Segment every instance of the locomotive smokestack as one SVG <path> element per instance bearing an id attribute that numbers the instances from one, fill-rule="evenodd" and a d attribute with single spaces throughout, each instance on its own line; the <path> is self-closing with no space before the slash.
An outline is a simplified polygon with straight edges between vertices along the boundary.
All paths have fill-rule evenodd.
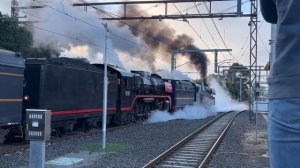
<path id="1" fill-rule="evenodd" d="M 199 49 L 194 44 L 193 38 L 185 34 L 180 35 L 176 35 L 176 31 L 172 28 L 169 27 L 166 23 L 162 22 L 157 23 L 157 20 L 145 20 L 141 23 L 138 21 L 130 20 L 128 21 L 124 21 L 118 24 L 119 27 L 123 27 L 126 26 L 125 23 L 131 26 L 128 27 L 131 32 L 131 34 L 142 39 L 151 49 L 156 50 L 162 51 L 170 54 L 172 50 L 189 49 Z M 207 56 L 203 53 L 192 53 L 183 55 L 190 57 L 190 61 L 201 74 L 201 78 L 205 80 L 207 73 Z M 145 16 L 149 14 L 140 11 L 137 6 L 131 6 L 127 10 L 127 16 Z M 151 55 L 146 57 L 151 60 L 155 60 L 156 57 L 153 55 Z M 149 61 L 150 66 L 155 68 L 154 61 Z M 170 62 L 169 57 L 163 57 L 166 61 Z"/>

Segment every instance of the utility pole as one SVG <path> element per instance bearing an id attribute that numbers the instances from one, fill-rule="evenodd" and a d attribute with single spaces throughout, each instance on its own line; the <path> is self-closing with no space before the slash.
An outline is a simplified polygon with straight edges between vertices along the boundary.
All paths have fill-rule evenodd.
<path id="1" fill-rule="evenodd" d="M 171 51 L 171 71 L 172 73 L 175 69 L 176 71 L 176 58 L 175 54 L 177 54 L 173 51 Z"/>
<path id="2" fill-rule="evenodd" d="M 18 18 L 19 16 L 19 2 L 16 0 L 12 0 L 11 3 L 11 17 L 14 18 Z"/>
<path id="3" fill-rule="evenodd" d="M 239 100 L 241 103 L 242 99 L 242 77 L 240 75 L 239 79 L 240 77 L 240 91 Z"/>
<path id="4" fill-rule="evenodd" d="M 215 55 L 213 56 L 215 56 L 214 61 L 215 59 L 214 66 L 214 72 L 217 73 L 218 61 L 218 51 L 215 51 Z"/>
<path id="5" fill-rule="evenodd" d="M 106 56 L 107 48 L 107 43 L 108 35 L 109 29 L 108 31 L 107 23 L 103 24 L 103 25 L 105 29 L 105 48 L 103 57 L 104 65 L 104 75 L 103 92 L 103 105 L 102 122 L 102 148 L 103 150 L 106 149 L 106 135 L 107 117 L 107 93 L 108 85 L 107 68 L 107 54 Z"/>

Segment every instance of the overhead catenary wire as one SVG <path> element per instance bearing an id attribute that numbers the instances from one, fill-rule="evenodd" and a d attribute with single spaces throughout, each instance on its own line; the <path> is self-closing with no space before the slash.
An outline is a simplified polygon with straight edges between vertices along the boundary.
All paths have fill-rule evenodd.
<path id="1" fill-rule="evenodd" d="M 268 50 L 266 45 L 264 41 L 261 36 L 260 32 L 258 32 L 258 35 L 262 43 L 267 54 L 269 54 L 270 51 Z"/>
<path id="2" fill-rule="evenodd" d="M 204 23 L 205 27 L 207 30 L 211 38 L 217 47 L 220 48 L 216 41 L 215 40 L 212 34 L 205 21 L 202 17 L 201 19 L 203 23 Z M 197 7 L 195 2 L 194 1 L 194 5 L 198 13 L 201 15 L 201 13 L 198 7 Z"/>
<path id="3" fill-rule="evenodd" d="M 139 14 L 146 11 L 156 8 L 162 5 L 161 3 L 159 4 L 155 4 L 145 9 L 141 10 L 137 12 Z"/>
<path id="4" fill-rule="evenodd" d="M 182 13 L 172 1 L 171 1 L 174 6 L 179 13 L 181 15 L 183 20 L 185 21 L 186 20 L 191 29 L 195 32 L 198 37 L 203 41 L 206 46 L 210 49 L 210 48 L 202 38 L 196 31 L 188 21 L 186 18 L 185 19 Z M 197 9 L 197 6 L 195 2 L 194 4 Z M 186 63 L 182 65 L 188 64 Z M 200 15 L 200 12 L 199 13 Z M 224 58 L 224 55 L 223 56 Z"/>
<path id="5" fill-rule="evenodd" d="M 182 17 L 183 20 L 185 21 L 186 20 L 189 26 L 192 30 L 199 38 L 204 44 L 206 47 L 210 49 L 208 45 L 203 39 L 201 36 L 195 29 L 184 17 L 182 13 L 173 2 L 172 3 L 176 9 Z"/>
<path id="6" fill-rule="evenodd" d="M 124 21 L 120 20 L 117 20 L 121 23 L 128 26 L 129 27 L 149 37 L 155 40 L 161 44 L 169 46 L 171 48 L 175 47 L 171 44 L 169 44 L 169 42 L 162 41 L 162 40 L 155 37 L 150 34 L 143 31 L 137 28 L 136 27 L 129 24 Z M 120 16 L 107 11 L 103 10 L 91 5 L 88 6 L 93 7 L 91 8 L 95 9 L 113 18 L 114 17 L 120 17 Z M 81 0 L 84 2 L 86 1 Z"/>
<path id="7" fill-rule="evenodd" d="M 46 4 L 40 1 L 36 0 L 33 0 L 38 3 L 39 3 L 44 6 L 49 8 L 57 12 L 67 16 L 80 22 L 88 25 L 96 29 L 100 30 L 104 32 L 105 31 L 104 29 L 92 24 L 87 22 L 88 21 L 84 21 L 84 20 L 69 14 L 64 11 L 62 11 Z M 110 34 L 124 40 L 128 42 L 128 41 L 136 44 L 137 46 L 137 43 L 131 40 L 130 40 L 118 35 L 111 32 Z M 152 52 L 154 52 L 162 54 L 161 52 L 153 50 L 151 48 L 143 46 L 143 48 L 146 48 Z M 156 58 L 161 60 L 163 60 L 157 57 Z M 137 28 L 134 29 L 138 30 Z M 148 36 L 152 37 L 151 35 Z M 131 26 L 132 28 L 134 27 L 132 26 Z M 95 8 L 97 7 L 92 7 Z M 100 8 L 99 10 L 101 10 Z M 130 26 L 129 24 L 128 26 Z M 153 38 L 155 38 L 154 36 Z M 163 55 L 165 55 L 164 53 Z"/>
<path id="8" fill-rule="evenodd" d="M 156 39 L 158 39 L 140 30 L 135 27 L 130 25 L 123 21 L 119 20 L 117 20 L 123 24 L 127 25 L 127 26 L 132 28 L 138 31 L 143 33 L 144 34 L 148 36 L 150 36 Z M 92 7 L 94 9 L 99 11 L 110 16 L 111 17 L 117 16 L 118 18 L 118 15 L 113 14 L 109 12 L 103 10 L 93 6 L 89 6 Z M 153 50 L 155 51 L 153 51 L 151 48 L 145 47 L 146 48 L 150 49 L 152 52 L 162 53 L 158 51 Z M 154 58 L 157 59 L 164 61 L 162 62 L 166 62 L 166 61 L 160 58 L 156 57 Z M 125 39 L 121 37 L 123 40 L 127 40 Z M 118 36 L 118 35 L 113 34 L 113 35 Z M 170 46 L 169 43 L 168 45 Z M 160 40 L 159 42 L 161 42 Z M 137 45 L 139 45 L 138 43 Z"/>
<path id="9" fill-rule="evenodd" d="M 235 9 L 237 6 L 238 5 L 234 5 L 230 7 L 223 10 L 217 13 L 221 13 L 226 12 L 232 9 Z M 250 2 L 250 0 L 246 0 L 242 2 L 241 1 L 241 5 L 243 5 L 249 2 Z"/>
<path id="10" fill-rule="evenodd" d="M 51 9 L 53 9 L 53 10 L 65 15 L 74 19 L 88 25 L 104 32 L 105 30 L 97 26 L 87 22 L 77 17 L 71 15 L 63 11 L 61 11 L 44 3 L 36 0 L 35 1 Z M 112 35 L 117 36 L 117 37 L 122 39 L 128 41 L 132 42 L 131 40 L 123 38 L 123 37 L 113 33 L 109 33 Z M 133 43 L 137 44 L 135 42 L 133 42 Z M 156 51 L 155 51 L 153 52 L 158 52 Z"/>
<path id="11" fill-rule="evenodd" d="M 118 15 L 111 13 L 95 7 L 93 6 L 89 6 L 100 11 L 105 14 L 110 16 L 111 17 L 119 17 Z M 120 20 L 117 20 L 120 22 L 134 29 L 135 29 L 140 32 L 144 33 L 146 35 L 150 35 L 146 33 L 137 29 L 134 27 L 133 27 L 125 22 Z M 195 31 L 194 30 L 195 30 L 193 27 L 193 30 L 197 35 L 198 37 L 199 35 L 200 39 L 202 39 L 203 42 L 208 46 L 198 33 Z M 180 11 L 176 6 L 174 3 L 173 4 L 178 11 L 183 17 L 184 20 L 184 17 Z M 226 47 L 228 48 L 223 39 L 222 39 Z M 81 1 L 85 2 L 83 0 Z M 218 31 L 219 35 L 220 35 L 220 34 Z M 230 55 L 232 55 L 231 52 Z M 233 57 L 236 59 L 234 56 Z M 158 41 L 160 41 L 159 39 Z M 197 5 L 196 6 L 197 8 Z M 223 56 L 224 58 L 224 55 Z"/>
<path id="12" fill-rule="evenodd" d="M 196 34 L 198 34 L 199 37 L 202 37 L 198 33 L 196 33 L 196 31 L 195 32 Z M 124 40 L 126 40 L 125 38 Z M 165 44 L 168 45 L 168 44 Z M 126 24 L 127 25 L 127 24 Z M 195 29 L 194 30 L 195 30 Z M 224 40 L 223 41 L 224 41 Z"/>
<path id="13" fill-rule="evenodd" d="M 19 11 L 21 12 L 28 15 L 33 17 L 38 18 L 40 19 L 41 17 L 36 16 L 30 13 L 26 12 L 22 10 Z"/>
<path id="14" fill-rule="evenodd" d="M 250 42 L 247 41 L 249 41 L 250 37 L 250 34 L 249 34 L 246 39 L 243 45 L 242 46 L 241 50 L 239 51 L 238 58 L 239 62 L 241 58 L 245 53 L 248 49 L 247 47 L 246 49 L 244 48 L 247 42 L 249 43 L 247 44 L 250 45 Z M 258 27 L 258 34 L 259 32 L 259 31 L 261 28 L 264 22 L 264 20 L 263 20 Z M 243 53 L 241 55 L 241 53 L 243 50 L 244 49 L 245 49 Z"/>
<path id="15" fill-rule="evenodd" d="M 31 26 L 31 27 L 36 29 L 44 31 L 55 35 L 67 38 L 78 41 L 83 43 L 88 44 L 92 46 L 93 46 L 104 49 L 105 47 L 105 46 L 87 41 L 74 37 L 64 34 L 57 32 L 44 28 L 32 25 Z M 108 47 L 105 48 L 111 51 L 117 52 L 119 51 Z M 144 60 L 151 61 L 153 60 L 146 59 Z M 133 56 L 132 57 L 138 58 L 140 57 Z M 124 55 L 124 52 L 123 53 Z"/>
<path id="16" fill-rule="evenodd" d="M 201 36 L 189 22 L 188 24 L 193 31 L 200 39 L 209 50 L 210 48 L 206 42 L 205 42 Z"/>
<path id="17" fill-rule="evenodd" d="M 222 42 L 226 49 L 230 49 L 229 48 L 225 42 L 216 24 L 213 18 L 211 18 L 211 20 L 215 28 L 216 29 L 219 36 Z M 234 61 L 238 61 L 238 59 L 234 56 L 233 56 L 231 52 L 229 52 L 230 56 L 231 56 L 236 60 Z M 209 11 L 208 7 L 206 3 L 204 3 L 206 9 L 209 13 Z"/>
<path id="18" fill-rule="evenodd" d="M 220 48 L 218 44 L 215 40 L 212 34 L 205 21 L 202 17 L 201 19 L 203 23 L 204 23 L 205 27 L 209 34 L 214 43 L 215 43 L 216 47 Z M 194 5 L 198 13 L 201 15 L 201 13 L 198 7 L 194 1 Z M 222 54 L 223 59 L 227 59 L 223 53 Z"/>

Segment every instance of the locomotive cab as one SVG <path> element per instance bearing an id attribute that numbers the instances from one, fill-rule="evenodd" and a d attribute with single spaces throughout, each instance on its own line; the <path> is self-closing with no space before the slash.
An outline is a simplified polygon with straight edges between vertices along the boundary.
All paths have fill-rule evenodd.
<path id="1" fill-rule="evenodd" d="M 141 71 L 130 71 L 135 74 L 134 77 L 135 75 L 134 79 L 135 77 L 135 83 L 139 85 L 137 86 L 139 87 L 135 88 L 135 92 L 138 94 L 148 94 L 152 93 L 153 84 L 151 80 L 150 74 L 149 72 Z"/>
<path id="2" fill-rule="evenodd" d="M 165 90 L 165 84 L 161 77 L 159 75 L 155 74 L 151 74 L 151 78 L 152 76 L 151 80 L 153 84 L 152 86 L 152 90 L 153 94 L 163 94 Z"/>

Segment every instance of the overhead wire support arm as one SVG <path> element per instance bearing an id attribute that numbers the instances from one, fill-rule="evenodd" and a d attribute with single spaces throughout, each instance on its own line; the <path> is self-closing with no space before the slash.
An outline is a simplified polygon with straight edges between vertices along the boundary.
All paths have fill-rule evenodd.
<path id="1" fill-rule="evenodd" d="M 128 1 L 110 2 L 103 2 L 85 3 L 74 3 L 73 6 L 92 6 L 103 5 L 122 5 L 127 4 L 125 5 L 131 4 L 129 5 L 140 4 L 153 4 L 162 3 L 166 4 L 171 3 L 184 3 L 201 2 L 206 2 L 229 1 L 235 1 L 233 0 L 178 0 L 174 1 L 166 0 L 150 0 L 146 1 Z"/>
<path id="2" fill-rule="evenodd" d="M 124 17 L 119 17 L 107 18 L 105 17 L 100 19 L 107 20 L 141 20 L 152 19 L 156 20 L 167 19 L 174 19 L 172 20 L 178 19 L 182 19 L 184 15 L 185 20 L 186 19 L 190 19 L 203 18 L 225 18 L 232 17 L 230 18 L 237 17 L 252 17 L 255 15 L 249 14 L 244 14 L 238 15 L 235 13 L 210 13 L 206 14 L 194 14 L 176 15 L 162 15 L 144 16 L 126 16 L 124 13 Z"/>
<path id="3" fill-rule="evenodd" d="M 172 50 L 171 55 L 171 72 L 172 72 L 177 69 L 176 64 L 176 54 L 179 53 L 187 53 L 208 52 L 214 52 L 215 54 L 215 66 L 214 70 L 216 74 L 217 73 L 218 57 L 218 52 L 230 52 L 233 50 L 231 49 L 203 49 L 199 50 L 195 49 L 196 50 Z"/>
<path id="4" fill-rule="evenodd" d="M 100 19 L 107 20 L 135 20 L 156 19 L 160 20 L 165 19 L 182 19 L 184 16 L 184 19 L 199 18 L 216 18 L 237 17 L 251 17 L 251 14 L 241 14 L 240 12 L 230 13 L 213 13 L 212 11 L 212 7 L 213 3 L 211 2 L 222 2 L 235 1 L 233 0 L 178 0 L 174 1 L 166 0 L 159 0 L 155 1 L 153 0 L 149 0 L 147 1 L 130 1 L 110 2 L 106 2 L 84 3 L 74 3 L 73 6 L 95 6 L 116 5 L 123 5 L 124 10 L 123 8 L 124 13 L 122 16 L 118 17 L 108 17 L 110 18 L 105 17 Z M 205 14 L 189 14 L 181 15 L 183 14 L 177 15 L 168 15 L 168 4 L 170 3 L 174 4 L 175 3 L 195 3 L 197 2 L 209 2 L 209 13 Z M 160 4 L 165 4 L 165 10 L 163 15 L 143 16 L 127 16 L 127 9 L 128 5 L 145 4 L 155 4 L 153 3 L 157 4 L 162 3 Z M 240 4 L 242 3 L 237 3 Z"/>
<path id="5" fill-rule="evenodd" d="M 37 9 L 44 8 L 47 6 L 41 5 L 36 5 L 32 6 L 29 6 L 19 7 L 19 9 Z"/>

